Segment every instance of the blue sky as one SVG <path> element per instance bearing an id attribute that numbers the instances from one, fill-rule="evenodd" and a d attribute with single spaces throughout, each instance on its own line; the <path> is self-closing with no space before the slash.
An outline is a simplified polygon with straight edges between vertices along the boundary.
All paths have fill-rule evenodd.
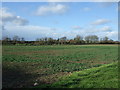
<path id="1" fill-rule="evenodd" d="M 64 3 L 59 2 L 53 3 L 55 2 L 11 2 L 5 3 L 5 1 L 2 5 L 2 24 L 0 25 L 4 26 L 3 34 L 2 32 L 3 37 L 7 36 L 12 38 L 14 35 L 18 35 L 20 37 L 24 37 L 26 41 L 27 40 L 36 40 L 36 38 L 46 37 L 59 38 L 65 36 L 69 38 L 73 38 L 77 35 L 80 35 L 84 37 L 88 35 L 97 35 L 101 38 L 105 36 L 107 36 L 111 39 L 116 40 L 118 39 L 118 20 L 117 1 L 116 3 L 104 2 L 62 2 Z"/>

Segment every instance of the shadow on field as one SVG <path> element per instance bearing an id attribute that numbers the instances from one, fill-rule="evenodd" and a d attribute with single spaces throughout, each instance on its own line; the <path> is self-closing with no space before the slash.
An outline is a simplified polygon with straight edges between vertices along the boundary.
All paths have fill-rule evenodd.
<path id="1" fill-rule="evenodd" d="M 36 78 L 39 76 L 37 74 L 33 74 L 27 73 L 24 69 L 23 71 L 20 67 L 14 66 L 16 67 L 3 66 L 2 71 L 3 71 L 2 74 L 2 87 L 5 88 L 26 88 L 33 87 L 35 82 L 36 82 Z M 39 82 L 39 85 L 44 83 L 46 82 Z"/>

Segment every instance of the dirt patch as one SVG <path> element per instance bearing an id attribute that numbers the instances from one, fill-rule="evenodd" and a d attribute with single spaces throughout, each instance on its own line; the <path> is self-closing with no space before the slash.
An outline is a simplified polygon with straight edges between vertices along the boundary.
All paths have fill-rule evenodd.
<path id="1" fill-rule="evenodd" d="M 65 60 L 66 61 L 72 63 L 86 63 L 91 65 L 104 64 L 108 64 L 108 62 L 102 61 L 89 61 L 87 60 L 77 61 Z"/>
<path id="2" fill-rule="evenodd" d="M 80 59 L 79 60 L 79 61 L 68 60 L 64 60 L 71 63 L 90 63 L 91 61 L 90 60 Z"/>
<path id="3" fill-rule="evenodd" d="M 84 62 L 76 61 L 64 60 L 71 63 L 82 63 Z"/>
<path id="4" fill-rule="evenodd" d="M 44 81 L 44 83 L 48 84 L 58 81 L 60 77 L 67 75 L 70 75 L 72 73 L 68 72 L 70 73 L 66 72 L 61 72 L 54 74 L 41 77 L 39 77 L 36 79 L 39 84 L 39 81 Z"/>
<path id="5" fill-rule="evenodd" d="M 50 69 L 48 68 L 42 68 L 34 70 L 33 71 L 32 73 L 42 74 L 40 73 L 42 72 Z"/>
<path id="6" fill-rule="evenodd" d="M 42 59 L 44 58 L 38 57 L 31 57 L 29 56 L 30 59 L 37 60 Z"/>
<path id="7" fill-rule="evenodd" d="M 103 64 L 108 64 L 108 62 L 102 61 L 94 61 L 89 63 L 92 65 Z"/>
<path id="8" fill-rule="evenodd" d="M 6 52 L 4 51 L 3 53 L 7 54 L 20 55 L 28 55 L 38 53 L 49 53 L 45 51 L 28 51 L 30 52 L 26 51 L 27 52 L 22 51 L 12 52 Z"/>
<path id="9" fill-rule="evenodd" d="M 7 54 L 20 55 L 25 55 L 38 54 L 45 54 L 49 55 L 60 56 L 62 53 L 63 55 L 63 50 L 48 50 L 44 51 L 28 51 L 30 52 L 26 51 L 21 51 L 13 52 L 3 51 L 3 54 Z"/>

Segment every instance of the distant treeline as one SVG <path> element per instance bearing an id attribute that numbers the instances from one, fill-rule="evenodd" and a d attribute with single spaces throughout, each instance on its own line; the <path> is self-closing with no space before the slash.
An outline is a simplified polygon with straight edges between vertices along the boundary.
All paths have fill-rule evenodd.
<path id="1" fill-rule="evenodd" d="M 109 37 L 100 38 L 96 35 L 89 35 L 83 38 L 82 36 L 78 35 L 72 39 L 68 39 L 67 37 L 63 37 L 56 39 L 54 39 L 50 37 L 41 38 L 37 38 L 36 41 L 27 41 L 22 37 L 21 39 L 19 36 L 15 36 L 12 38 L 8 37 L 4 37 L 2 40 L 2 44 L 5 45 L 9 45 L 7 44 L 12 45 L 74 45 L 89 44 L 120 44 L 120 42 L 118 41 L 112 41 L 114 40 L 107 38 Z"/>

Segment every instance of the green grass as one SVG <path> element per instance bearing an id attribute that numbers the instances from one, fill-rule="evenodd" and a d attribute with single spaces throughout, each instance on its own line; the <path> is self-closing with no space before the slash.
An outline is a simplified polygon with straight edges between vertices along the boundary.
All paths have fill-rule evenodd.
<path id="1" fill-rule="evenodd" d="M 44 85 L 36 87 L 37 88 L 47 88 L 45 87 L 50 88 L 118 88 L 118 67 L 117 63 L 113 63 L 111 64 L 105 65 L 95 68 L 93 68 L 77 72 L 75 72 L 71 74 L 68 77 L 68 75 L 61 78 L 60 78 L 58 82 L 48 85 Z"/>
<path id="2" fill-rule="evenodd" d="M 33 87 L 34 82 L 36 82 L 36 79 L 39 84 L 39 85 L 44 84 L 53 83 L 59 80 L 58 79 L 58 78 L 64 75 L 66 75 L 70 73 L 87 69 L 94 67 L 98 67 L 104 64 L 110 64 L 110 63 L 118 61 L 118 46 L 116 45 L 51 45 L 47 46 L 3 46 L 2 49 L 2 53 L 3 73 L 3 87 Z M 10 82 L 13 80 L 14 78 L 14 82 Z M 22 74 L 22 78 L 21 76 Z M 12 79 L 11 77 L 12 75 Z"/>

